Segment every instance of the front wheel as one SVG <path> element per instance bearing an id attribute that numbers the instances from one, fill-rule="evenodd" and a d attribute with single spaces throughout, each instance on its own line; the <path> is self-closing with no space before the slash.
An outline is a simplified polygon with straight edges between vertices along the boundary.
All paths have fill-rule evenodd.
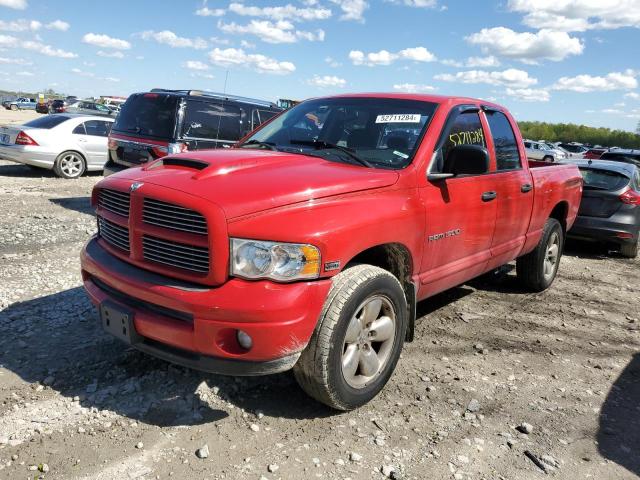
<path id="1" fill-rule="evenodd" d="M 553 163 L 555 161 L 553 156 L 545 156 L 543 159 L 543 161 L 550 163 Z"/>
<path id="2" fill-rule="evenodd" d="M 74 179 L 80 177 L 86 169 L 86 163 L 83 156 L 77 152 L 67 151 L 60 154 L 57 158 L 54 164 L 54 171 L 57 176 L 67 179 Z"/>
<path id="3" fill-rule="evenodd" d="M 393 373 L 402 349 L 407 324 L 408 310 L 404 292 L 397 278 L 387 271 L 370 265 L 357 265 L 342 272 L 333 278 L 333 284 L 315 330 L 310 341 L 294 368 L 295 378 L 304 391 L 317 400 L 335 409 L 342 410 L 351 410 L 367 403 L 381 391 Z"/>
<path id="4" fill-rule="evenodd" d="M 517 275 L 519 279 L 525 287 L 535 292 L 540 292 L 546 290 L 553 282 L 556 276 L 563 251 L 564 243 L 564 232 L 561 225 L 557 219 L 549 218 L 544 226 L 542 236 L 536 248 L 531 252 L 517 259 L 516 266 Z"/>
<path id="5" fill-rule="evenodd" d="M 18 109 L 18 106 L 14 104 L 15 105 L 11 105 L 10 108 L 10 110 L 15 111 L 19 110 Z"/>

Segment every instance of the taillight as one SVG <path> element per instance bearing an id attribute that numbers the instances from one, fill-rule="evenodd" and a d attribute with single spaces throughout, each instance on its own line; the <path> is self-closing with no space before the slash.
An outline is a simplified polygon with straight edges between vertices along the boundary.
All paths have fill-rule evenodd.
<path id="1" fill-rule="evenodd" d="M 623 203 L 631 205 L 640 205 L 640 193 L 637 192 L 633 190 L 629 189 L 620 195 L 620 199 Z"/>
<path id="2" fill-rule="evenodd" d="M 170 154 L 174 154 L 186 152 L 188 149 L 187 145 L 188 144 L 180 142 L 182 143 L 169 143 L 168 146 L 168 153 Z"/>
<path id="3" fill-rule="evenodd" d="M 24 132 L 20 131 L 16 138 L 15 143 L 17 145 L 23 145 L 38 146 L 38 143 L 34 141 L 31 137 Z"/>

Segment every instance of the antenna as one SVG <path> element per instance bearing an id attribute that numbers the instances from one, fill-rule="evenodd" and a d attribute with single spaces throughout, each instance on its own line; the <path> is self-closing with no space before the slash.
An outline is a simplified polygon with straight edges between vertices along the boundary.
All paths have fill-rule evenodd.
<path id="1" fill-rule="evenodd" d="M 227 82 L 229 74 L 228 68 L 225 75 L 225 79 L 223 88 L 223 92 L 222 105 L 224 109 L 224 103 L 226 94 Z M 216 147 L 218 147 L 219 136 L 221 124 L 222 115 L 218 115 L 218 123 L 216 135 Z"/>

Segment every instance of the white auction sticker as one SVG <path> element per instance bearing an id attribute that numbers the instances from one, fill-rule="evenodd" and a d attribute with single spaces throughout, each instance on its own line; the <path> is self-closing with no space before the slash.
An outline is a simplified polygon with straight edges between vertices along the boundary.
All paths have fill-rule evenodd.
<path id="1" fill-rule="evenodd" d="M 385 115 L 378 115 L 376 118 L 376 123 L 420 123 L 421 118 L 421 114 L 387 114 Z"/>

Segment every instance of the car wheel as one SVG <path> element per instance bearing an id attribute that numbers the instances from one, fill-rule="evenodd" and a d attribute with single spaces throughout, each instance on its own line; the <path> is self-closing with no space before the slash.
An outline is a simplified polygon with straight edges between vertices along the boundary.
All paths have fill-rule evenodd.
<path id="1" fill-rule="evenodd" d="M 80 177 L 86 171 L 86 163 L 84 157 L 77 152 L 67 151 L 60 154 L 57 158 L 54 165 L 54 171 L 57 176 L 68 179 L 72 179 Z"/>
<path id="2" fill-rule="evenodd" d="M 350 410 L 366 404 L 382 390 L 394 371 L 404 342 L 408 311 L 404 292 L 397 278 L 387 271 L 371 265 L 356 265 L 336 275 L 316 328 L 309 343 L 294 368 L 295 378 L 304 391 L 317 400 L 335 409 Z"/>
<path id="3" fill-rule="evenodd" d="M 633 243 L 625 243 L 620 245 L 620 251 L 621 255 L 627 258 L 635 258 L 638 254 L 639 245 L 639 241 L 638 239 Z"/>
<path id="4" fill-rule="evenodd" d="M 18 109 L 18 106 L 16 105 L 10 105 L 10 110 L 15 111 L 19 110 Z"/>
<path id="5" fill-rule="evenodd" d="M 517 276 L 525 287 L 535 292 L 540 292 L 546 290 L 553 282 L 556 276 L 563 251 L 564 243 L 564 232 L 560 223 L 555 218 L 549 218 L 544 226 L 542 236 L 536 248 L 531 252 L 517 259 L 516 266 L 516 270 Z"/>
<path id="6" fill-rule="evenodd" d="M 545 156 L 543 159 L 543 161 L 553 163 L 555 161 L 553 156 Z"/>

